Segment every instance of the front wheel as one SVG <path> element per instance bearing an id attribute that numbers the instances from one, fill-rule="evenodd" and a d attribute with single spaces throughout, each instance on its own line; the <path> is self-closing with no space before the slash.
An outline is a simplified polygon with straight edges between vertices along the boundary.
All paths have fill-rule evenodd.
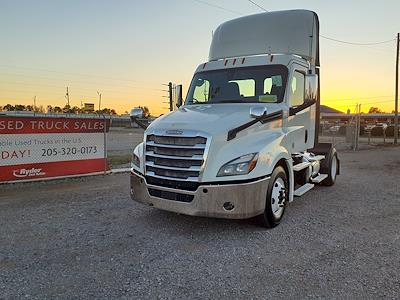
<path id="1" fill-rule="evenodd" d="M 265 210 L 263 214 L 259 216 L 260 223 L 265 227 L 272 228 L 278 225 L 283 217 L 287 202 L 288 202 L 288 182 L 287 175 L 284 169 L 280 165 L 274 169 L 269 182 L 268 187 L 266 201 Z"/>

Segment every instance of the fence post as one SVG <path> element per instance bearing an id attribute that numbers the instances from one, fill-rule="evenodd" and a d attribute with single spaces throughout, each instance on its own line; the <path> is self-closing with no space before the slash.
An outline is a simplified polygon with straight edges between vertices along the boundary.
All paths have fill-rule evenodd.
<path id="1" fill-rule="evenodd" d="M 383 129 L 383 144 L 386 144 L 386 131 L 387 130 Z"/>
<path id="2" fill-rule="evenodd" d="M 104 175 L 106 175 L 107 169 L 107 141 L 106 137 L 107 129 L 107 123 L 105 115 L 103 113 L 104 127 L 104 134 L 103 132 L 104 140 L 104 171 Z"/>

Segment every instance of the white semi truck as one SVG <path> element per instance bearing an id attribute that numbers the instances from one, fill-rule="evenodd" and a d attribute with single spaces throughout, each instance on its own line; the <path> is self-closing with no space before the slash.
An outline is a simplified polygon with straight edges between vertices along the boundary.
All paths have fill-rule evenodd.
<path id="1" fill-rule="evenodd" d="M 209 60 L 199 65 L 192 80 L 184 104 L 178 94 L 178 110 L 158 118 L 148 126 L 140 121 L 141 111 L 136 109 L 131 111 L 131 119 L 145 129 L 144 140 L 134 149 L 131 172 L 131 196 L 133 200 L 164 210 L 195 216 L 240 219 L 258 216 L 263 226 L 274 227 L 280 223 L 287 205 L 297 196 L 301 196 L 318 184 L 333 185 L 339 172 L 339 161 L 336 151 L 331 144 L 318 142 L 320 98 L 319 94 L 319 20 L 315 12 L 303 10 L 290 10 L 264 13 L 242 17 L 224 23 L 215 30 L 209 52 Z"/>

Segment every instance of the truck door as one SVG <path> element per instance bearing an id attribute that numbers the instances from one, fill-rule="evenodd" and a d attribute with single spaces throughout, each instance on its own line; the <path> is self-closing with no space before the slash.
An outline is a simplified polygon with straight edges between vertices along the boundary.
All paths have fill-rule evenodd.
<path id="1" fill-rule="evenodd" d="M 288 124 L 289 130 L 291 138 L 292 148 L 291 146 L 292 152 L 298 152 L 306 150 L 313 140 L 313 138 L 310 133 L 311 116 L 310 112 L 311 108 L 307 108 L 290 117 L 289 115 Z M 305 78 L 306 70 L 298 68 L 295 68 L 290 79 L 288 90 L 288 106 L 294 108 L 298 106 L 303 104 L 305 99 Z"/>

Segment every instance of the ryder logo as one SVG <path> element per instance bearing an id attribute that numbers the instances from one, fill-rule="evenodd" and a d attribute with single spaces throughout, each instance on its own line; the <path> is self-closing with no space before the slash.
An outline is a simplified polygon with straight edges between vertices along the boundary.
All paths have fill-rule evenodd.
<path id="1" fill-rule="evenodd" d="M 34 168 L 28 169 L 21 168 L 23 169 L 14 170 L 13 173 L 14 176 L 19 178 L 30 177 L 41 176 L 46 174 L 46 173 L 41 171 L 43 170 L 39 168 L 38 169 Z"/>

